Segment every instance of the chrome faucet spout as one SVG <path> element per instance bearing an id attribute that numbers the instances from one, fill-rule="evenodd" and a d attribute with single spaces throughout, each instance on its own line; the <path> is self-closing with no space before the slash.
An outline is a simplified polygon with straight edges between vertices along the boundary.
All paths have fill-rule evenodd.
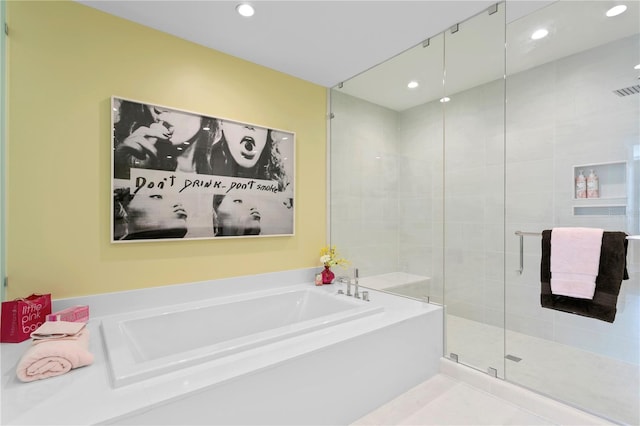
<path id="1" fill-rule="evenodd" d="M 360 298 L 359 289 L 359 273 L 358 268 L 355 268 L 354 271 L 354 280 L 355 288 L 354 297 L 359 299 Z"/>

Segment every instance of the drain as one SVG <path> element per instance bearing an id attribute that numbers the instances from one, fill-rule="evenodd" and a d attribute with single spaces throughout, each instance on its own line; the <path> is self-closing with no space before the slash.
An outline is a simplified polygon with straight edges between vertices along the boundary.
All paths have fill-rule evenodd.
<path id="1" fill-rule="evenodd" d="M 635 86 L 631 86 L 615 90 L 613 90 L 614 94 L 615 94 L 621 97 L 640 93 L 640 85 L 633 85 Z"/>
<path id="2" fill-rule="evenodd" d="M 522 358 L 509 354 L 504 357 L 507 359 L 515 362 L 519 362 L 523 359 Z"/>

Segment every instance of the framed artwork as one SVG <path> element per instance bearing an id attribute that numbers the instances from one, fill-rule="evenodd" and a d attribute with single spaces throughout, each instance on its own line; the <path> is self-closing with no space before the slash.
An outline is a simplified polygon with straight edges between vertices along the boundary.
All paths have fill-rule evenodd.
<path id="1" fill-rule="evenodd" d="M 112 128 L 112 204 L 111 243 L 119 242 L 278 236 L 294 236 L 295 133 L 291 132 L 115 97 L 111 98 Z"/>

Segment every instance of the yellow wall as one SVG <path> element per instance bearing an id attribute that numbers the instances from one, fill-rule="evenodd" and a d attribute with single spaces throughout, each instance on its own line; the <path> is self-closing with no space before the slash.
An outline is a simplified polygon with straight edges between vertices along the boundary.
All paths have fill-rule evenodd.
<path id="1" fill-rule="evenodd" d="M 318 250 L 325 242 L 326 88 L 185 41 L 72 2 L 7 2 L 8 40 L 7 237 L 8 299 L 36 292 L 52 292 L 53 299 L 241 275 L 318 266 Z M 112 95 L 296 132 L 295 236 L 121 244 L 110 244 L 110 99 Z"/>

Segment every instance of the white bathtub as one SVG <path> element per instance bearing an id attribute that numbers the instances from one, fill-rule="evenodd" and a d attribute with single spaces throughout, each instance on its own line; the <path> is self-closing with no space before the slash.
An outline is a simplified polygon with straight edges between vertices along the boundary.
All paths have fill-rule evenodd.
<path id="1" fill-rule="evenodd" d="M 113 385 L 119 387 L 197 364 L 237 353 L 330 326 L 381 312 L 384 307 L 349 297 L 331 294 L 307 285 L 297 287 L 249 293 L 230 297 L 216 298 L 184 304 L 127 313 L 104 318 L 101 324 Z"/>
<path id="2" fill-rule="evenodd" d="M 55 310 L 83 304 L 91 306 L 92 317 L 87 326 L 90 332 L 90 351 L 96 356 L 93 364 L 55 378 L 24 384 L 15 378 L 15 366 L 29 344 L 2 344 L 3 403 L 0 423 L 10 425 L 44 424 L 193 425 L 342 425 L 351 423 L 437 373 L 443 349 L 443 313 L 441 307 L 370 289 L 370 303 L 336 294 L 337 284 L 317 287 L 312 284 L 317 268 L 297 270 L 165 286 L 54 301 Z M 269 318 L 269 329 L 243 329 L 250 337 L 240 335 L 240 320 L 249 320 L 254 314 L 262 317 L 257 323 L 264 326 Z M 222 341 L 215 340 L 208 332 L 233 330 L 234 335 L 218 335 Z M 214 311 L 228 309 L 231 301 L 235 309 L 220 317 Z M 118 387 L 114 388 L 114 374 L 120 378 Z"/>

